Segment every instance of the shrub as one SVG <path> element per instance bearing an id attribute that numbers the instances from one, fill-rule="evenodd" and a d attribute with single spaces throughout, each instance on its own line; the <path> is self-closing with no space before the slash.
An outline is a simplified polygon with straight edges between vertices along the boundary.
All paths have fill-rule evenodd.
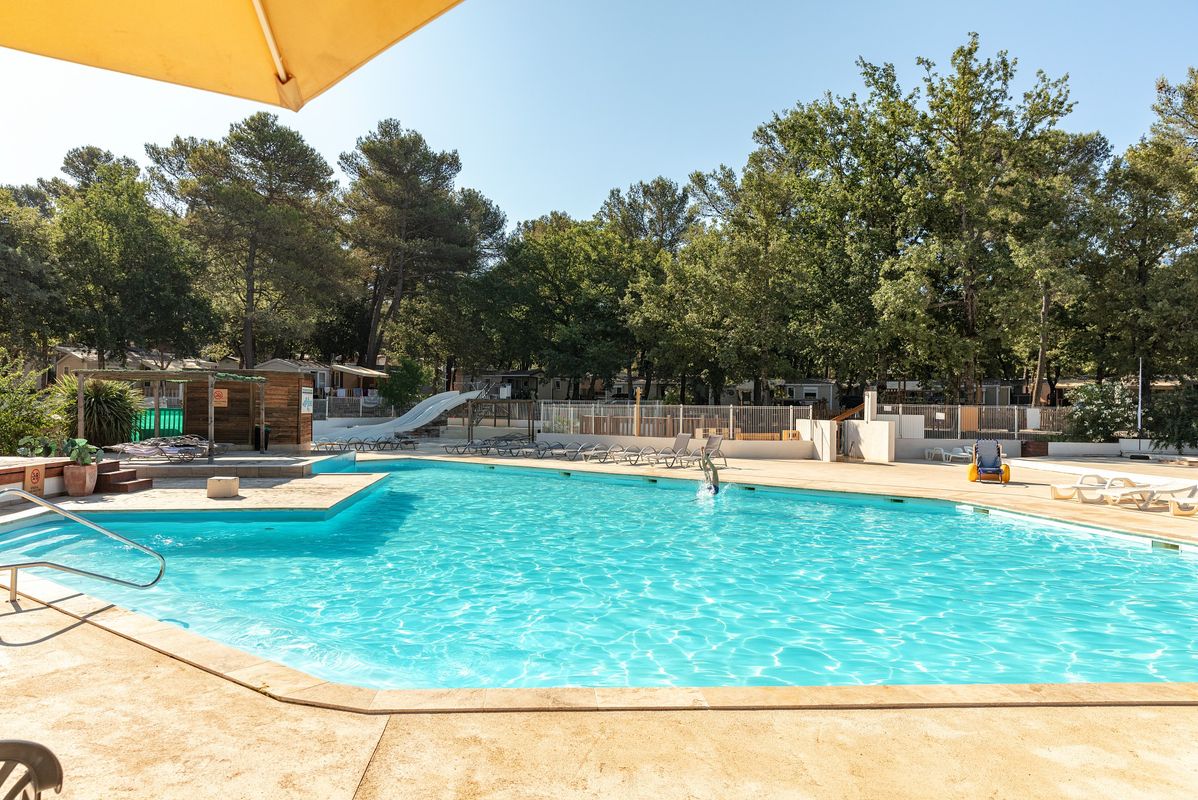
<path id="1" fill-rule="evenodd" d="M 64 425 L 56 399 L 49 392 L 38 388 L 36 375 L 26 372 L 23 361 L 0 349 L 0 454 L 17 454 L 22 439 L 33 436 L 49 436 L 61 433 Z"/>
<path id="2" fill-rule="evenodd" d="M 401 407 L 412 403 L 419 396 L 421 389 L 431 381 L 431 371 L 415 360 L 403 357 L 396 366 L 388 370 L 388 378 L 379 386 L 379 394 L 392 405 Z"/>
<path id="3" fill-rule="evenodd" d="M 143 395 L 125 382 L 91 379 L 86 382 L 84 390 L 84 439 L 102 447 L 130 441 L 134 424 L 141 412 Z M 52 392 L 60 404 L 70 433 L 77 432 L 77 379 L 72 375 L 60 377 Z"/>
<path id="4" fill-rule="evenodd" d="M 1070 419 L 1070 434 L 1077 439 L 1090 442 L 1105 442 L 1116 441 L 1118 434 L 1134 431 L 1136 424 L 1136 402 L 1134 394 L 1118 381 L 1083 385 L 1069 392 L 1067 396 L 1072 404 Z"/>
<path id="5" fill-rule="evenodd" d="M 1188 385 L 1176 391 L 1154 393 L 1151 409 L 1148 416 L 1148 426 L 1151 434 L 1153 447 L 1159 449 L 1173 448 L 1180 455 L 1185 447 L 1198 447 L 1198 386 Z"/>

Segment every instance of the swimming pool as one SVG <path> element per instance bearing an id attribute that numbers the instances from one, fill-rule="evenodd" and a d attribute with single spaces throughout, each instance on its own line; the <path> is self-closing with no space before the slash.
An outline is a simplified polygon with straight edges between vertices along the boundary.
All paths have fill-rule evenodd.
<path id="1" fill-rule="evenodd" d="M 728 486 L 716 499 L 696 494 L 696 483 L 539 470 L 403 460 L 365 464 L 361 471 L 389 471 L 389 477 L 332 517 L 272 512 L 104 514 L 101 523 L 163 552 L 169 564 L 165 579 L 143 593 L 48 571 L 45 577 L 331 681 L 377 688 L 600 686 L 821 685 L 885 683 L 969 683 L 1191 681 L 1198 672 L 1198 560 L 1082 529 L 1008 515 L 984 515 L 946 503 Z M 0 556 L 37 556 L 138 578 L 154 569 L 144 558 L 61 519 L 0 533 Z"/>

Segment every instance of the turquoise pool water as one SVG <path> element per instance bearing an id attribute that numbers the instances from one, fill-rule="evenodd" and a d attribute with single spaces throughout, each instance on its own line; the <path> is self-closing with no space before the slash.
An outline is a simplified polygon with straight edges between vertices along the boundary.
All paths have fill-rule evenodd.
<path id="1" fill-rule="evenodd" d="M 103 515 L 101 522 L 164 553 L 169 567 L 161 585 L 144 593 L 46 571 L 46 577 L 330 680 L 373 687 L 613 686 L 1114 681 L 1192 681 L 1198 677 L 1198 560 L 1087 531 L 1015 517 L 968 513 L 948 504 L 727 487 L 717 498 L 699 497 L 694 482 L 659 482 L 519 469 L 399 461 L 368 466 L 392 474 L 375 489 L 328 519 L 278 513 Z M 70 523 L 50 522 L 0 534 L 0 557 L 36 555 L 140 578 L 153 574 L 152 562 Z"/>

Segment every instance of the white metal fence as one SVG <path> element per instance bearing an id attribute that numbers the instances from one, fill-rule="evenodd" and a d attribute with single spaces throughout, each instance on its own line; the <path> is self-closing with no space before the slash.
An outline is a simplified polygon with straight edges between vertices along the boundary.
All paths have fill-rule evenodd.
<path id="1" fill-rule="evenodd" d="M 997 406 L 912 404 L 890 404 L 880 403 L 878 409 L 879 417 L 893 419 L 896 423 L 896 437 L 900 439 L 971 439 L 976 438 L 1041 439 L 1068 434 L 1070 407 Z"/>
<path id="2" fill-rule="evenodd" d="M 313 411 L 314 419 L 323 419 L 341 417 L 393 417 L 404 410 L 385 402 L 381 397 L 338 397 L 318 398 L 313 400 L 314 406 Z"/>
<path id="3" fill-rule="evenodd" d="M 690 433 L 698 438 L 719 434 L 728 439 L 751 440 L 782 440 L 785 431 L 793 431 L 797 421 L 810 419 L 812 408 L 805 406 L 721 406 L 641 404 L 639 416 L 639 431 L 635 430 L 637 421 L 636 407 L 631 404 L 571 403 L 543 401 L 539 406 L 542 433 L 563 435 L 578 434 L 625 436 L 672 437 L 680 433 Z"/>

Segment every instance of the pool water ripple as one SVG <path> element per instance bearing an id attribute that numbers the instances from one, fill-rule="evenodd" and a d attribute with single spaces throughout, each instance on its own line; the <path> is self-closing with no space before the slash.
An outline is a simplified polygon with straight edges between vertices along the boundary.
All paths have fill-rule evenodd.
<path id="1" fill-rule="evenodd" d="M 167 577 L 153 590 L 138 592 L 53 573 L 46 576 L 161 619 L 186 621 L 188 629 L 333 681 L 379 688 L 457 687 L 791 685 L 1198 680 L 1198 559 L 1157 551 L 1089 531 L 1009 516 L 962 513 L 951 504 L 729 488 L 716 498 L 696 496 L 694 483 L 628 479 L 397 461 L 385 467 L 393 474 L 366 497 L 325 521 L 248 513 L 119 515 L 104 518 L 115 530 L 162 550 L 168 561 Z M 149 566 L 75 525 L 54 522 L 0 534 L 0 557 L 36 554 L 85 567 L 138 575 Z"/>

